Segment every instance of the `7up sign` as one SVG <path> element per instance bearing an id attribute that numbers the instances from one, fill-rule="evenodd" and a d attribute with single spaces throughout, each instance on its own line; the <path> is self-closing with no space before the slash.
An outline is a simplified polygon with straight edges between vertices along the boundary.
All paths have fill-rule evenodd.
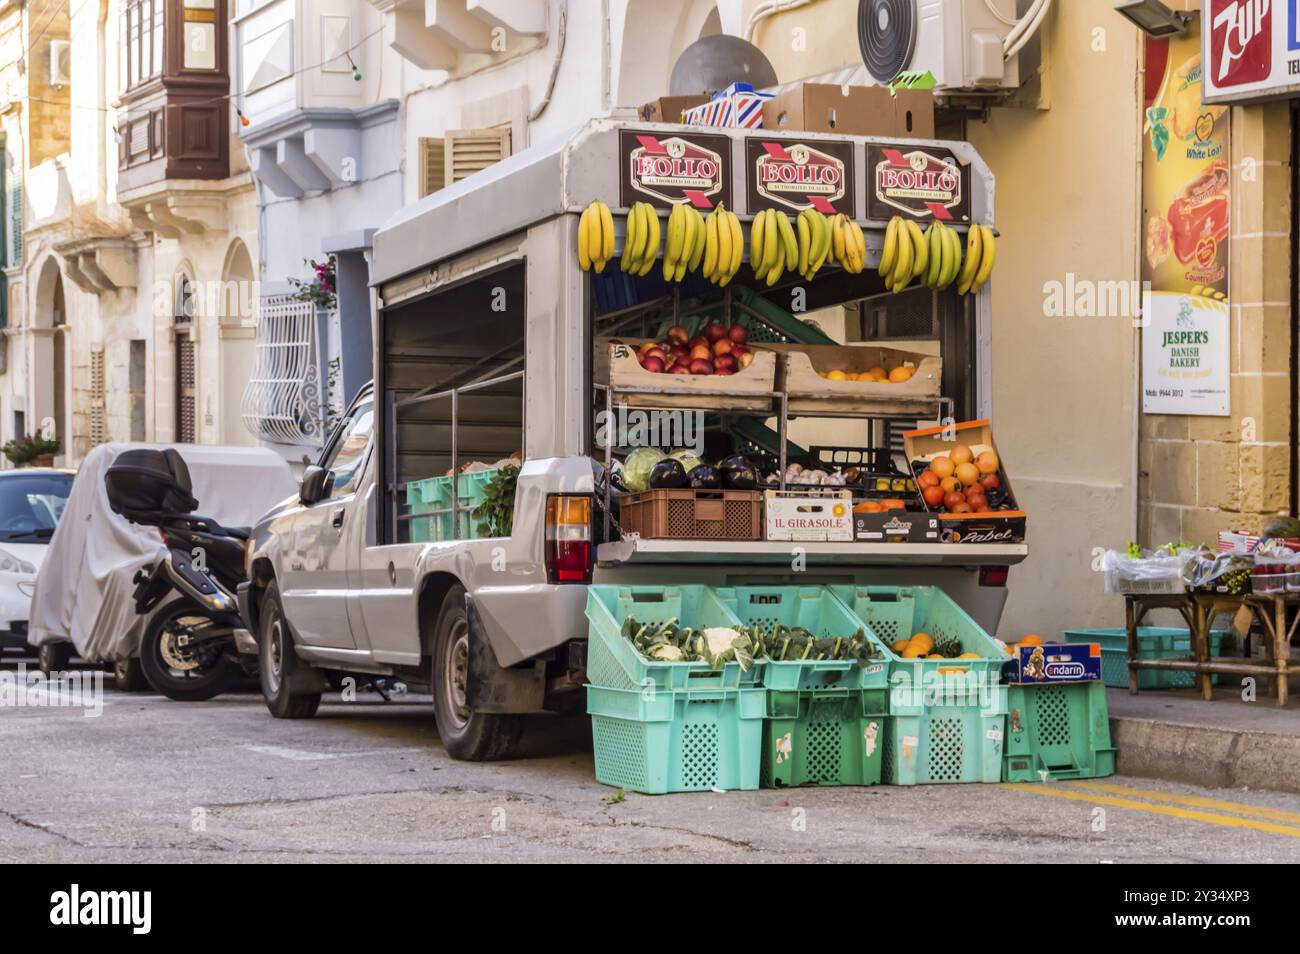
<path id="1" fill-rule="evenodd" d="M 1251 100 L 1294 93 L 1300 89 L 1300 19 L 1297 15 L 1297 0 L 1203 0 L 1200 23 L 1204 69 L 1202 99 L 1206 103 Z"/>

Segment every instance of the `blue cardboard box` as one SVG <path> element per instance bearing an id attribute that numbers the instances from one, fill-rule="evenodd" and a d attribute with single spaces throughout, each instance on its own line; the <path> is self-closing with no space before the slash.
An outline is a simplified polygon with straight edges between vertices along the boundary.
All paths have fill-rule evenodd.
<path id="1" fill-rule="evenodd" d="M 1046 643 L 1038 646 L 1019 646 L 1011 659 L 1003 668 L 1004 679 L 1010 683 L 1027 684 L 1039 684 L 1051 682 L 1074 682 L 1101 681 L 1101 648 L 1099 643 L 1074 643 L 1070 644 Z"/>

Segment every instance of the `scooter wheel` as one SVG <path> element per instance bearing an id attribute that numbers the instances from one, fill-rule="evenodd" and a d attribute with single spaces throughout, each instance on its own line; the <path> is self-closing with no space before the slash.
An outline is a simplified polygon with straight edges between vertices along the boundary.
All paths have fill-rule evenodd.
<path id="1" fill-rule="evenodd" d="M 164 607 L 152 618 L 142 638 L 140 648 L 140 664 L 147 681 L 157 692 L 175 701 L 206 701 L 232 689 L 241 675 L 240 665 L 226 652 L 212 652 L 209 659 L 182 644 L 182 637 L 192 635 L 216 624 L 206 613 L 182 602 Z"/>

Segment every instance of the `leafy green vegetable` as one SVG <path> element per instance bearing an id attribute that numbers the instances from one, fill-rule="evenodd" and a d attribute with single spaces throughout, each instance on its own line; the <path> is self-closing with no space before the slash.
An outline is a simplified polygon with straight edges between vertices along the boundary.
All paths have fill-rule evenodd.
<path id="1" fill-rule="evenodd" d="M 655 448 L 641 447 L 633 450 L 628 454 L 624 462 L 623 473 L 623 482 L 628 489 L 635 492 L 642 492 L 648 490 L 651 471 L 656 464 L 665 458 L 663 452 Z"/>
<path id="2" fill-rule="evenodd" d="M 484 489 L 484 501 L 472 511 L 471 516 L 477 521 L 476 530 L 477 535 L 483 537 L 498 537 L 511 535 L 513 527 L 513 515 L 517 483 L 520 467 L 513 465 L 505 465 L 499 469 Z"/>
<path id="3" fill-rule="evenodd" d="M 862 662 L 871 659 L 884 659 L 883 653 L 866 637 L 865 630 L 860 628 L 852 636 L 816 637 L 806 629 L 775 624 L 770 631 L 759 636 L 765 655 L 775 661 L 826 660 L 856 660 Z"/>

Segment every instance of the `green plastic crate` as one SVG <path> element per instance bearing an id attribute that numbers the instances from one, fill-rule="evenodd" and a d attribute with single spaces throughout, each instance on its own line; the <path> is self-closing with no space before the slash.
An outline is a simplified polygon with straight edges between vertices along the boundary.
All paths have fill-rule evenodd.
<path id="1" fill-rule="evenodd" d="M 758 789 L 764 708 L 763 689 L 663 691 L 611 689 L 588 685 L 586 706 L 591 717 L 596 777 L 601 783 L 647 794 L 721 790 L 749 790 Z"/>
<path id="2" fill-rule="evenodd" d="M 485 499 L 485 489 L 498 472 L 497 468 L 462 474 L 457 477 L 458 512 L 460 532 L 456 535 L 452 533 L 452 476 L 433 477 L 409 482 L 406 487 L 406 504 L 413 518 L 410 522 L 410 535 L 413 542 L 442 541 L 456 539 L 472 539 L 477 537 L 476 526 L 471 514 Z"/>
<path id="3" fill-rule="evenodd" d="M 995 783 L 1002 779 L 1007 700 L 1007 686 L 985 688 L 982 706 L 973 699 L 962 705 L 930 707 L 914 714 L 891 715 L 886 719 L 882 779 L 886 784 L 903 785 L 953 783 Z"/>
<path id="4" fill-rule="evenodd" d="M 600 687 L 633 690 L 651 686 L 659 690 L 710 688 L 732 689 L 757 684 L 763 664 L 758 662 L 747 672 L 742 672 L 738 662 L 727 663 L 720 672 L 704 662 L 655 662 L 644 659 L 628 639 L 621 635 L 622 624 L 629 615 L 644 623 L 657 623 L 676 618 L 681 625 L 696 629 L 715 626 L 736 627 L 740 622 L 710 587 L 699 585 L 660 586 L 652 585 L 625 586 L 603 584 L 589 586 L 586 613 L 589 623 L 587 661 L 588 682 Z"/>
<path id="5" fill-rule="evenodd" d="M 717 596 L 745 626 L 760 625 L 766 632 L 778 624 L 790 627 L 802 627 L 818 637 L 854 635 L 858 629 L 866 629 L 866 636 L 883 655 L 880 661 L 863 665 L 853 660 L 795 661 L 764 661 L 762 683 L 769 689 L 802 690 L 830 686 L 852 689 L 884 688 L 889 684 L 889 654 L 860 619 L 823 586 L 751 586 L 716 589 Z"/>
<path id="6" fill-rule="evenodd" d="M 1104 684 L 1094 681 L 1075 683 L 1054 683 L 1009 686 L 1007 725 L 1003 780 L 1011 782 L 1043 781 L 1044 776 L 1063 779 L 1113 776 L 1115 769 L 1115 750 L 1112 746 Z"/>
<path id="7" fill-rule="evenodd" d="M 868 786 L 881 783 L 884 735 L 886 728 L 887 689 L 848 689 L 767 691 L 760 784 L 766 788 L 818 785 Z"/>
<path id="8" fill-rule="evenodd" d="M 963 704 L 960 694 L 978 695 L 982 687 L 998 685 L 1001 681 L 1001 671 L 1008 658 L 1004 649 L 986 633 L 961 607 L 939 588 L 932 586 L 866 586 L 836 585 L 827 588 L 859 619 L 885 648 L 890 662 L 891 714 L 921 714 L 938 697 L 953 704 Z M 926 632 L 934 638 L 953 637 L 960 641 L 964 652 L 979 653 L 978 659 L 904 659 L 889 648 L 896 642 L 908 639 L 917 632 Z"/>
<path id="9" fill-rule="evenodd" d="M 1127 689 L 1129 684 L 1127 633 L 1124 628 L 1078 629 L 1063 631 L 1062 642 L 1095 642 L 1101 646 L 1102 681 L 1106 686 Z M 1168 627 L 1139 627 L 1137 633 L 1138 659 L 1192 657 L 1190 632 L 1186 628 Z M 1195 685 L 1195 673 L 1179 671 L 1138 670 L 1138 689 L 1151 689 L 1189 688 Z M 1222 644 L 1233 636 L 1230 632 L 1214 630 L 1209 633 L 1211 657 L 1221 655 Z M 1218 684 L 1218 674 L 1211 674 L 1212 684 Z"/>

